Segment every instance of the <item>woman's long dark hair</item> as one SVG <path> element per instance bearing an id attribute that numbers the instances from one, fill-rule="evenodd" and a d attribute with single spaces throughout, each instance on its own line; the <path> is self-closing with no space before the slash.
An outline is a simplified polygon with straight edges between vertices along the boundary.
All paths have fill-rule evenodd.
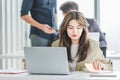
<path id="1" fill-rule="evenodd" d="M 68 35 L 67 32 L 67 27 L 70 21 L 72 20 L 76 20 L 79 24 L 83 26 L 83 30 L 79 41 L 79 45 L 77 53 L 76 57 L 77 55 L 78 57 L 78 62 L 81 61 L 85 60 L 85 59 L 87 56 L 87 52 L 89 47 L 88 34 L 88 28 L 87 28 L 89 24 L 88 24 L 86 19 L 82 13 L 80 12 L 74 11 L 72 11 L 68 13 L 65 17 L 61 25 L 59 30 L 60 34 L 59 33 L 60 41 L 59 46 L 63 46 L 68 48 L 67 49 L 68 61 L 71 62 L 73 61 L 71 57 L 71 44 L 72 44 L 71 40 Z"/>

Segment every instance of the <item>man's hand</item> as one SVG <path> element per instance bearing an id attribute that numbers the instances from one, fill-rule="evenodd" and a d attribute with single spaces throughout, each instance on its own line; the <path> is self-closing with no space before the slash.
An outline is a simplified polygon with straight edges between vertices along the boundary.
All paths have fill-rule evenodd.
<path id="1" fill-rule="evenodd" d="M 55 29 L 50 27 L 49 25 L 45 24 L 43 24 L 43 29 L 42 30 L 46 33 L 51 34 L 53 34 L 57 31 Z"/>
<path id="2" fill-rule="evenodd" d="M 48 25 L 46 24 L 42 24 L 33 19 L 32 17 L 27 14 L 27 15 L 22 16 L 22 19 L 31 25 L 45 32 L 46 33 L 50 34 L 54 34 L 56 31 L 56 30 L 52 28 Z"/>

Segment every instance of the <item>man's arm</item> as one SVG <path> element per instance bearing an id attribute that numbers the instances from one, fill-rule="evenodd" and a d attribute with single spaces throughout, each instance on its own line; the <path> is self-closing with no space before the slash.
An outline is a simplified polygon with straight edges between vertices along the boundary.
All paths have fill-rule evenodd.
<path id="1" fill-rule="evenodd" d="M 46 24 L 42 24 L 33 19 L 32 17 L 27 14 L 20 17 L 24 20 L 24 21 L 37 28 L 40 29 L 46 33 L 51 34 L 55 33 L 55 29 L 51 28 L 50 26 Z"/>
<path id="2" fill-rule="evenodd" d="M 46 24 L 42 24 L 33 19 L 29 14 L 28 16 L 29 11 L 31 10 L 33 5 L 34 5 L 34 0 L 23 0 L 23 2 L 21 8 L 21 16 L 24 21 L 37 28 L 45 32 L 45 33 L 52 34 L 56 31 L 55 30 Z"/>

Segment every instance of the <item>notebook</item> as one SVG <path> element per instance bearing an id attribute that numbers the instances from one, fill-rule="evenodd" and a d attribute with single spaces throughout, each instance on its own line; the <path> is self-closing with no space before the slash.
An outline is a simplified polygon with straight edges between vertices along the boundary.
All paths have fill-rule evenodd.
<path id="1" fill-rule="evenodd" d="M 102 71 L 104 72 L 90 74 L 90 77 L 117 77 L 117 73 L 110 72 L 106 72 Z"/>
<path id="2" fill-rule="evenodd" d="M 96 70 L 93 68 L 93 64 L 87 63 L 85 63 L 85 66 L 88 71 L 91 72 L 90 77 L 117 77 L 117 74 L 111 71 L 107 70 Z"/>
<path id="3" fill-rule="evenodd" d="M 33 74 L 69 74 L 69 69 L 67 55 L 67 51 L 65 47 L 26 47 L 25 46 L 24 51 L 26 62 L 27 68 L 27 72 Z"/>

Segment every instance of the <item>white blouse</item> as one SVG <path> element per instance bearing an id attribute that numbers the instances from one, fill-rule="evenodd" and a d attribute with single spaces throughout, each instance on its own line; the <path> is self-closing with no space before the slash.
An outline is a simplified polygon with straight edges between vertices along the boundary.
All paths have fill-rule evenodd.
<path id="1" fill-rule="evenodd" d="M 76 44 L 75 45 L 71 45 L 71 53 L 72 59 L 75 61 L 71 62 L 73 63 L 69 62 L 70 66 L 70 71 L 75 71 L 77 59 L 76 55 L 78 50 L 78 46 L 80 45 Z"/>

